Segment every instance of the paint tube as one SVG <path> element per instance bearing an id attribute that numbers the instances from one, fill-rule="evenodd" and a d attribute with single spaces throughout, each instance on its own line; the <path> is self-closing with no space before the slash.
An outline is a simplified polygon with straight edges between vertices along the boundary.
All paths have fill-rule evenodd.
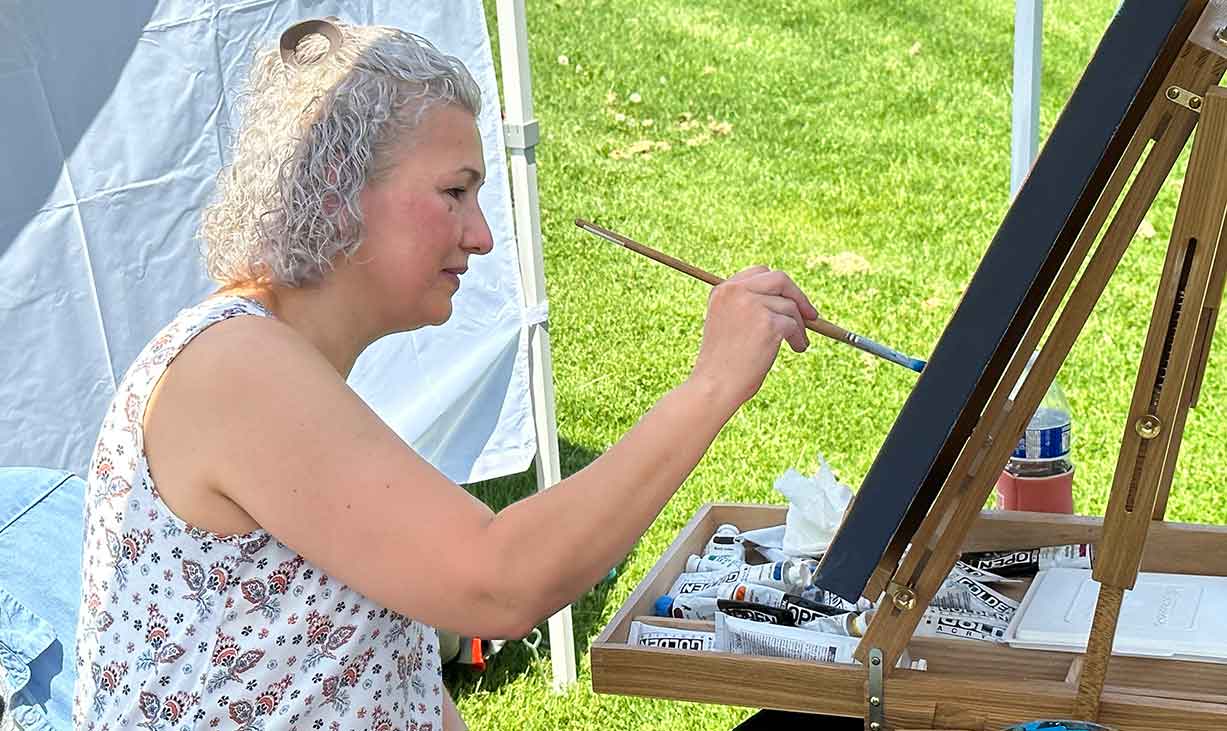
<path id="1" fill-rule="evenodd" d="M 995 573 L 975 567 L 961 561 L 957 561 L 952 571 L 957 571 L 983 584 L 1021 583 L 1024 579 L 1005 577 Z"/>
<path id="2" fill-rule="evenodd" d="M 792 624 L 801 626 L 819 617 L 841 614 L 851 611 L 846 607 L 842 607 L 816 602 L 795 594 L 786 594 L 783 600 L 782 607 L 788 611 L 792 617 Z"/>
<path id="3" fill-rule="evenodd" d="M 841 614 L 828 616 L 820 616 L 797 626 L 807 629 L 824 633 L 849 637 L 860 637 L 864 635 L 865 627 L 859 620 L 861 615 L 854 612 L 849 612 Z"/>
<path id="4" fill-rule="evenodd" d="M 713 572 L 705 572 L 683 573 L 677 578 L 667 593 L 671 596 L 679 596 L 685 594 L 701 594 L 711 589 L 711 594 L 714 595 L 714 582 L 718 582 L 726 575 L 726 571 L 717 571 Z"/>
<path id="5" fill-rule="evenodd" d="M 1029 576 L 1047 568 L 1073 568 L 1088 569 L 1093 568 L 1094 548 L 1092 544 L 1069 544 L 1011 551 L 984 552 L 963 554 L 961 560 L 975 568 L 992 572 L 1005 577 Z"/>
<path id="6" fill-rule="evenodd" d="M 846 600 L 839 596 L 820 587 L 811 585 L 806 587 L 801 593 L 802 597 L 816 603 L 838 608 L 841 612 L 852 611 L 865 611 L 874 607 L 874 603 L 863 597 L 859 598 L 855 603 Z"/>
<path id="7" fill-rule="evenodd" d="M 930 607 L 941 610 L 994 616 L 1008 623 L 1012 618 L 1019 607 L 1018 602 L 969 577 L 952 572 L 930 603 Z"/>
<path id="8" fill-rule="evenodd" d="M 675 618 L 708 620 L 712 619 L 717 610 L 717 600 L 729 600 L 737 602 L 747 602 L 766 607 L 780 608 L 783 604 L 784 592 L 775 588 L 756 584 L 737 583 L 733 584 L 721 584 L 695 592 L 661 596 L 656 600 L 654 608 L 657 616 L 670 616 Z"/>
<path id="9" fill-rule="evenodd" d="M 750 602 L 772 607 L 783 607 L 785 592 L 776 588 L 763 585 L 747 583 L 740 583 L 733 585 L 727 585 L 718 590 L 717 598 L 745 602 Z"/>
<path id="10" fill-rule="evenodd" d="M 717 599 L 717 610 L 732 617 L 754 621 L 788 626 L 792 624 L 792 616 L 786 608 L 770 606 L 752 602 L 739 601 L 728 599 Z"/>
<path id="11" fill-rule="evenodd" d="M 791 559 L 797 557 L 782 550 L 785 525 L 781 524 L 765 528 L 745 531 L 740 534 L 742 542 L 752 548 L 768 562 L 773 562 Z"/>
<path id="12" fill-rule="evenodd" d="M 685 572 L 713 572 L 717 571 L 726 573 L 732 569 L 739 569 L 743 564 L 731 554 L 709 554 L 702 556 L 691 554 L 688 558 L 685 568 Z"/>
<path id="13" fill-rule="evenodd" d="M 737 654 L 791 658 L 827 663 L 852 663 L 858 639 L 828 634 L 806 629 L 753 622 L 718 613 L 715 618 L 715 650 Z"/>
<path id="14" fill-rule="evenodd" d="M 950 637 L 994 643 L 1004 643 L 1008 622 L 1004 622 L 994 617 L 986 617 L 954 612 L 944 612 L 930 607 L 925 612 L 913 636 Z"/>
<path id="15" fill-rule="evenodd" d="M 810 566 L 805 562 L 791 559 L 767 564 L 752 565 L 741 580 L 745 582 L 767 586 L 786 591 L 800 590 L 809 584 L 811 573 Z"/>
<path id="16" fill-rule="evenodd" d="M 664 596 L 658 598 L 655 609 L 657 615 L 683 619 L 712 620 L 717 612 L 723 612 L 735 617 L 755 621 L 787 625 L 792 625 L 792 616 L 785 608 L 751 601 L 740 601 L 732 599 L 689 595 L 683 595 L 675 598 Z"/>
<path id="17" fill-rule="evenodd" d="M 790 627 L 749 621 L 717 613 L 715 620 L 715 650 L 737 654 L 779 657 L 829 663 L 856 663 L 853 655 L 859 643 L 859 638 L 831 634 L 798 627 Z M 908 668 L 911 664 L 911 659 L 905 651 L 900 657 L 897 667 Z"/>
<path id="18" fill-rule="evenodd" d="M 692 594 L 683 594 L 675 597 L 662 596 L 657 599 L 654 606 L 655 614 L 658 616 L 682 619 L 712 620 L 717 610 L 717 598 Z"/>
<path id="19" fill-rule="evenodd" d="M 639 621 L 633 621 L 629 630 L 628 645 L 672 649 L 700 651 L 709 651 L 714 649 L 715 634 L 711 632 L 650 625 Z"/>
<path id="20" fill-rule="evenodd" d="M 925 611 L 913 634 L 914 637 L 949 637 L 975 640 L 994 643 L 1004 643 L 1008 623 L 995 617 L 964 612 L 944 611 L 929 606 Z M 852 622 L 851 628 L 863 635 L 876 612 L 872 611 L 860 616 Z"/>
<path id="21" fill-rule="evenodd" d="M 744 543 L 757 547 L 764 547 L 782 549 L 783 545 L 783 538 L 786 531 L 786 524 L 780 524 L 772 526 L 740 532 L 740 537 Z"/>
<path id="22" fill-rule="evenodd" d="M 745 547 L 740 538 L 740 531 L 735 525 L 726 523 L 719 526 L 705 547 L 703 555 L 707 556 L 715 554 L 729 555 L 735 557 L 738 564 L 745 563 Z"/>
<path id="23" fill-rule="evenodd" d="M 791 560 L 772 564 L 744 565 L 721 574 L 713 571 L 713 577 L 703 586 L 686 593 L 696 593 L 706 596 L 718 596 L 723 587 L 744 583 L 775 588 L 784 591 L 791 589 L 798 589 L 808 582 L 807 568 L 800 561 Z M 698 574 L 683 574 L 683 576 L 698 576 Z M 670 591 L 675 597 L 679 592 Z"/>
<path id="24" fill-rule="evenodd" d="M 794 557 L 779 548 L 770 546 L 756 546 L 752 547 L 761 557 L 767 561 L 772 562 L 788 560 Z"/>

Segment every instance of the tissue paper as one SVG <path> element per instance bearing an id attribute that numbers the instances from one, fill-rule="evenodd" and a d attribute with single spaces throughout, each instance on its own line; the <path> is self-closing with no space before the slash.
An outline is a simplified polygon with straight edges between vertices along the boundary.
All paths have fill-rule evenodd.
<path id="1" fill-rule="evenodd" d="M 784 551 L 791 554 L 816 556 L 824 552 L 835 534 L 851 501 L 852 493 L 848 487 L 838 482 L 824 458 L 819 454 L 820 470 L 810 479 L 790 468 L 774 482 L 774 487 L 789 500 L 782 547 Z"/>

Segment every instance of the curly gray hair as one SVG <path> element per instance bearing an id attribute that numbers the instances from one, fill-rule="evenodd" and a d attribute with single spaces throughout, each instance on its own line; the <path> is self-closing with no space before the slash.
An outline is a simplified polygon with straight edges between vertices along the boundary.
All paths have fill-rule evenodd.
<path id="1" fill-rule="evenodd" d="M 224 286 L 257 282 L 299 286 L 320 281 L 337 255 L 353 256 L 361 241 L 363 216 L 357 200 L 365 184 L 377 180 L 398 162 L 391 153 L 404 134 L 418 126 L 425 111 L 437 104 L 457 104 L 477 116 L 481 105 L 480 89 L 460 59 L 442 53 L 425 38 L 389 27 L 335 24 L 341 34 L 340 46 L 330 52 L 329 40 L 318 34 L 308 34 L 292 49 L 290 62 L 284 62 L 276 45 L 258 52 L 248 79 L 244 117 L 233 146 L 232 163 L 218 173 L 216 198 L 203 213 L 200 232 L 209 276 Z"/>

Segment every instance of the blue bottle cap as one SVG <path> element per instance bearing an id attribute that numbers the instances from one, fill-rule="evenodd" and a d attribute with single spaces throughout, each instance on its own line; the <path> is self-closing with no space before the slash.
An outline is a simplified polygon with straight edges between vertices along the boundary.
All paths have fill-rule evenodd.
<path id="1" fill-rule="evenodd" d="M 655 601 L 654 610 L 656 615 L 659 616 L 666 617 L 671 616 L 671 609 L 673 601 L 673 598 L 667 595 L 662 595 Z"/>

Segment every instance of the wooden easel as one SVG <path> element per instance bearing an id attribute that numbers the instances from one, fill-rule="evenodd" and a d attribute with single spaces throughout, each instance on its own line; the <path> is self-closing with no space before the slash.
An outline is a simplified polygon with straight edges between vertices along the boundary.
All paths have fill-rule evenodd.
<path id="1" fill-rule="evenodd" d="M 1034 317 L 974 429 L 926 514 L 900 529 L 866 587 L 865 596 L 882 601 L 856 656 L 866 667 L 868 688 L 880 684 L 910 641 L 924 611 L 957 560 L 960 549 L 1018 439 L 1069 352 L 1147 212 L 1195 128 L 1200 124 L 1186 175 L 1119 456 L 1093 578 L 1102 584 L 1090 639 L 1078 679 L 1078 694 L 1070 718 L 1096 720 L 1123 594 L 1134 586 L 1150 524 L 1163 518 L 1187 412 L 1197 400 L 1227 273 L 1227 238 L 1222 231 L 1227 204 L 1227 89 L 1217 87 L 1227 67 L 1227 30 L 1223 30 L 1222 50 L 1211 51 L 1189 40 L 1181 50 Z M 1041 339 L 1044 344 L 1014 400 L 1009 397 Z M 877 731 L 885 726 L 871 699 L 865 727 Z"/>

